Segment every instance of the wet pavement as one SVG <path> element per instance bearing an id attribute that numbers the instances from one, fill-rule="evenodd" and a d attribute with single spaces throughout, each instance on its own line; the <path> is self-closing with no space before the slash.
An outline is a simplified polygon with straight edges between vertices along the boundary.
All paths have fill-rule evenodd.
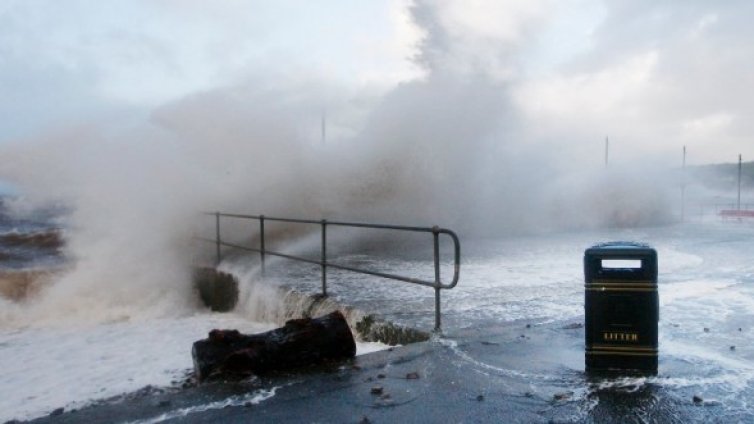
<path id="1" fill-rule="evenodd" d="M 589 376 L 584 373 L 583 330 L 579 322 L 564 322 L 541 324 L 523 322 L 477 329 L 452 338 L 442 338 L 365 355 L 343 364 L 236 383 L 211 383 L 183 389 L 165 390 L 147 390 L 71 412 L 46 417 L 35 421 L 41 423 L 96 422 L 304 422 L 321 423 L 518 422 L 534 423 L 565 422 L 751 422 L 754 418 L 751 410 L 707 397 L 697 386 L 678 383 L 686 377 L 700 373 L 680 360 L 660 355 L 659 375 L 652 377 L 632 375 Z"/>

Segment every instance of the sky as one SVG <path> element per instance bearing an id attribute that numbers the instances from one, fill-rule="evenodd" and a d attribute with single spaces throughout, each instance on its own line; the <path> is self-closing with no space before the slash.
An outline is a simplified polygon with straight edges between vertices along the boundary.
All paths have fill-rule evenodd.
<path id="1" fill-rule="evenodd" d="M 93 122 L 116 126 L 146 117 L 163 106 L 197 94 L 234 85 L 262 75 L 266 82 L 316 79 L 349 91 L 348 98 L 374 99 L 403 83 L 427 77 L 427 72 L 486 73 L 505 83 L 525 137 L 558 145 L 558 138 L 579 139 L 573 154 L 597 154 L 609 135 L 614 158 L 650 155 L 679 163 L 683 145 L 688 146 L 689 163 L 733 162 L 739 153 L 754 159 L 754 145 L 751 141 L 754 85 L 754 49 L 751 22 L 754 6 L 747 0 L 709 1 L 594 0 L 424 1 L 391 0 L 364 2 L 337 0 L 318 1 L 192 0 L 114 0 L 100 3 L 83 0 L 4 0 L 0 1 L 0 112 L 3 118 L 0 143 L 27 143 L 39 135 Z M 310 113 L 321 116 L 331 100 L 325 90 L 320 108 Z M 431 37 L 443 50 L 439 53 L 421 47 Z M 328 113 L 333 121 L 352 119 L 343 115 Z M 432 13 L 432 29 L 422 19 Z"/>
<path id="2" fill-rule="evenodd" d="M 403 4 L 394 1 L 358 3 L 343 1 L 310 2 L 302 1 L 284 1 L 278 2 L 223 0 L 217 2 L 160 0 L 148 1 L 27 1 L 3 0 L 0 4 L 0 87 L 4 96 L 0 106 L 5 123 L 0 139 L 6 141 L 31 135 L 38 131 L 131 113 L 148 112 L 160 105 L 197 93 L 234 84 L 252 74 L 263 73 L 284 79 L 313 75 L 347 83 L 355 87 L 370 86 L 386 87 L 415 76 L 417 72 L 408 60 L 415 38 Z"/>

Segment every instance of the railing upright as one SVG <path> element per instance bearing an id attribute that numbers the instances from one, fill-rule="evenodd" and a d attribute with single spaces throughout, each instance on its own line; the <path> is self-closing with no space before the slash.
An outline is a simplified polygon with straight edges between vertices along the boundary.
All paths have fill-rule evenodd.
<path id="1" fill-rule="evenodd" d="M 441 307 L 440 296 L 441 284 L 440 265 L 439 242 L 439 227 L 435 225 L 432 229 L 433 239 L 434 262 L 435 272 L 435 284 L 434 288 L 435 294 L 435 327 L 434 331 L 439 333 L 441 330 L 441 313 L 440 309 Z"/>
<path id="2" fill-rule="evenodd" d="M 221 261 L 221 244 L 220 221 L 220 212 L 216 212 L 215 214 L 216 222 L 216 264 L 219 265 Z"/>
<path id="3" fill-rule="evenodd" d="M 259 215 L 259 221 L 260 227 L 259 225 L 260 237 L 260 252 L 261 271 L 263 277 L 265 274 L 265 232 L 264 219 L 264 215 Z"/>
<path id="4" fill-rule="evenodd" d="M 327 284 L 326 280 L 327 266 L 327 259 L 326 240 L 327 242 L 326 233 L 327 221 L 323 219 L 321 222 L 321 265 L 322 277 L 321 275 L 322 283 L 322 295 L 327 297 Z"/>

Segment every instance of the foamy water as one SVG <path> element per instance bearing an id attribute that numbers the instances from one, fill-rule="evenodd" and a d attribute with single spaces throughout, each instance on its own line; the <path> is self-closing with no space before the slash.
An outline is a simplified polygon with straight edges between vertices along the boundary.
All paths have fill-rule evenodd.
<path id="1" fill-rule="evenodd" d="M 134 391 L 148 385 L 163 387 L 173 385 L 185 378 L 187 371 L 192 370 L 191 348 L 192 342 L 205 337 L 212 328 L 237 328 L 242 331 L 253 332 L 270 330 L 271 325 L 252 323 L 232 315 L 199 314 L 195 316 L 177 319 L 162 319 L 139 322 L 123 322 L 106 324 L 8 330 L 0 331 L 0 362 L 5 364 L 0 390 L 0 420 L 27 419 L 46 414 L 59 407 L 74 408 L 80 407 L 92 401 Z"/>
<path id="2" fill-rule="evenodd" d="M 116 322 L 92 325 L 79 324 L 54 327 L 7 329 L 0 330 L 0 361 L 3 365 L 3 374 L 0 380 L 0 422 L 12 419 L 28 419 L 48 414 L 57 408 L 64 407 L 68 410 L 85 406 L 93 401 L 135 391 L 149 385 L 157 388 L 174 386 L 183 382 L 193 369 L 191 346 L 194 341 L 207 337 L 208 332 L 215 328 L 233 328 L 245 333 L 263 332 L 278 326 L 274 324 L 253 322 L 238 314 L 199 313 L 188 317 Z M 383 343 L 361 343 L 357 344 L 357 355 L 387 348 Z M 257 401 L 268 398 L 259 394 Z M 253 400 L 244 398 L 241 403 Z"/>
<path id="3" fill-rule="evenodd" d="M 565 370 L 564 376 L 526 375 L 481 360 L 458 348 L 458 360 L 481 372 L 510 376 L 528 381 L 561 384 L 583 402 L 586 413 L 594 407 L 592 393 L 605 389 L 638 390 L 648 386 L 659 389 L 662 396 L 688 396 L 687 392 L 701 393 L 737 413 L 750 414 L 746 398 L 754 393 L 754 328 L 754 264 L 749 253 L 754 249 L 754 226 L 743 224 L 697 223 L 659 228 L 576 233 L 480 241 L 462 240 L 464 251 L 461 279 L 456 289 L 443 292 L 443 328 L 450 339 L 468 329 L 517 322 L 580 322 L 583 318 L 583 250 L 593 243 L 610 240 L 633 240 L 651 243 L 658 251 L 660 302 L 660 372 L 657 377 L 603 381 L 595 385 L 584 381 L 579 369 Z M 190 345 L 213 328 L 237 328 L 245 333 L 268 330 L 283 318 L 279 288 L 254 284 L 258 271 L 252 261 L 225 263 L 223 269 L 236 273 L 243 282 L 238 310 L 230 314 L 197 313 L 193 316 L 120 321 L 101 324 L 10 328 L 0 330 L 0 363 L 7 364 L 0 385 L 0 420 L 41 416 L 59 407 L 77 408 L 97 400 L 133 391 L 148 385 L 165 388 L 182 379 L 192 369 Z M 329 289 L 332 298 L 404 324 L 429 330 L 433 323 L 433 290 L 348 273 L 330 272 Z M 382 254 L 344 254 L 333 258 L 337 261 L 420 277 L 432 272 L 431 255 L 387 248 Z M 319 286 L 319 268 L 269 261 L 269 282 L 296 287 L 303 292 L 317 293 Z M 262 402 L 276 393 L 271 390 L 196 408 L 222 407 L 228 402 Z M 14 315 L 24 306 L 3 301 L 3 313 Z M 379 344 L 358 343 L 359 354 L 385 347 Z M 191 414 L 181 410 L 170 414 Z"/>

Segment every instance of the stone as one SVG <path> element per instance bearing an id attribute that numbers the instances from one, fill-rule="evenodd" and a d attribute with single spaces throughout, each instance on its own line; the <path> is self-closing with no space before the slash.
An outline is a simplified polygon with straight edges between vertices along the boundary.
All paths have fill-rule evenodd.
<path id="1" fill-rule="evenodd" d="M 571 392 L 562 392 L 560 393 L 556 393 L 553 397 L 554 400 L 557 401 L 562 401 L 570 399 L 573 393 Z"/>
<path id="2" fill-rule="evenodd" d="M 219 271 L 213 268 L 199 268 L 194 270 L 193 279 L 194 285 L 198 290 L 200 298 L 205 305 L 212 310 L 218 312 L 226 312 L 232 310 L 238 302 L 239 291 L 237 278 L 230 274 Z"/>
<path id="3" fill-rule="evenodd" d="M 234 379 L 276 371 L 289 370 L 302 367 L 353 358 L 356 352 L 355 341 L 344 315 L 339 310 L 318 318 L 309 318 L 290 320 L 283 327 L 263 333 L 248 335 L 242 334 L 236 330 L 212 330 L 207 338 L 193 343 L 192 355 L 196 377 L 200 382 L 209 378 L 218 379 Z"/>
<path id="4" fill-rule="evenodd" d="M 572 329 L 578 329 L 583 328 L 584 325 L 581 323 L 574 323 L 566 325 L 563 327 L 562 328 L 567 330 Z"/>

